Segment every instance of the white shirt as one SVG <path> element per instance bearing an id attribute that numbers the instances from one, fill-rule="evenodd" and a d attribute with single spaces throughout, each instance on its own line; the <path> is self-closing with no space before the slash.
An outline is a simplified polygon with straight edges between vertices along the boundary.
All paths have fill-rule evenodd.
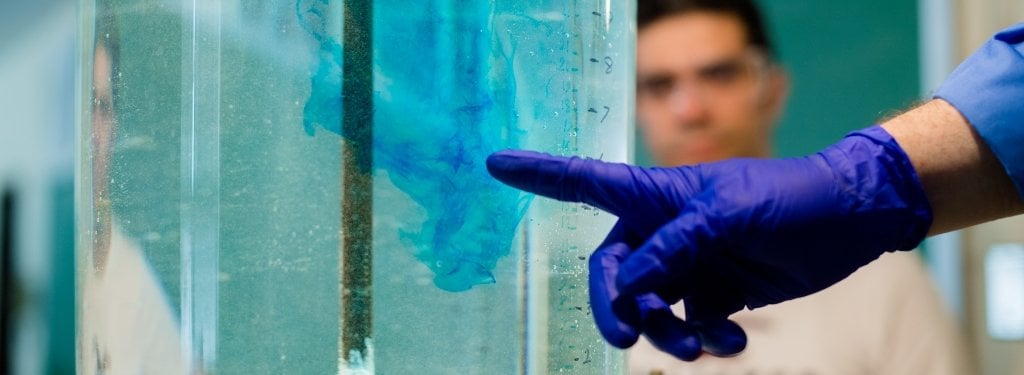
<path id="1" fill-rule="evenodd" d="M 821 292 L 795 300 L 754 310 L 744 310 L 730 317 L 746 330 L 749 341 L 744 352 L 733 358 L 716 358 L 706 354 L 693 363 L 683 362 L 657 350 L 643 338 L 629 352 L 629 374 L 636 375 L 661 374 L 707 375 L 728 374 L 812 375 L 831 374 L 972 374 L 959 332 L 939 298 L 930 278 L 915 254 L 907 252 L 885 253 L 879 260 L 862 268 L 846 279 Z M 682 305 L 673 306 L 682 317 Z"/>
<path id="2" fill-rule="evenodd" d="M 112 231 L 109 252 L 106 257 L 104 269 L 100 271 L 90 270 L 81 278 L 78 337 L 78 373 L 114 375 L 123 374 L 186 374 L 186 361 L 180 343 L 178 324 L 163 290 L 153 271 L 147 262 L 137 243 L 127 238 L 115 227 Z"/>

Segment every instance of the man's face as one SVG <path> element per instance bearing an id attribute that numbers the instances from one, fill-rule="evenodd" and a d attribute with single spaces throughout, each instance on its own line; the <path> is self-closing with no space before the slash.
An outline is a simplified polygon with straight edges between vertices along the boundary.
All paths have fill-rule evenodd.
<path id="1" fill-rule="evenodd" d="M 93 93 L 92 112 L 93 179 L 95 183 L 100 183 L 99 187 L 106 188 L 105 182 L 109 179 L 108 173 L 113 144 L 113 135 L 114 127 L 113 114 L 112 63 L 110 53 L 103 43 L 98 43 L 94 51 Z"/>
<path id="2" fill-rule="evenodd" d="M 745 34 L 745 29 L 739 18 L 726 14 L 707 12 L 689 12 L 660 19 L 640 30 L 637 43 L 637 106 L 638 122 L 650 152 L 658 164 L 669 166 L 713 161 L 733 157 L 765 157 L 770 155 L 770 139 L 772 128 L 785 94 L 785 81 L 781 72 L 768 66 L 764 55 L 750 46 Z"/>

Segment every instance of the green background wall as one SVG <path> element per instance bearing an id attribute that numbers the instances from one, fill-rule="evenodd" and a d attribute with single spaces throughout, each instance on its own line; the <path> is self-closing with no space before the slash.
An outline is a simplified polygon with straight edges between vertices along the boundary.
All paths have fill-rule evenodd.
<path id="1" fill-rule="evenodd" d="M 813 152 L 834 142 L 850 131 L 871 125 L 880 119 L 912 104 L 919 96 L 917 10 L 916 1 L 867 0 L 852 2 L 820 2 L 793 0 L 761 0 L 761 4 L 771 32 L 775 38 L 778 56 L 791 75 L 791 97 L 776 136 L 776 150 L 779 156 L 795 156 Z"/>

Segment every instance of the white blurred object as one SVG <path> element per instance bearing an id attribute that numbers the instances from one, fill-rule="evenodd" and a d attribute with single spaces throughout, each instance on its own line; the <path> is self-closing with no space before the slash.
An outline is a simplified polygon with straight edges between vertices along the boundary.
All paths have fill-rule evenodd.
<path id="1" fill-rule="evenodd" d="M 991 247 L 985 258 L 985 283 L 986 307 L 985 311 L 987 332 L 992 338 L 998 340 L 1024 340 L 1024 244 L 998 244 Z"/>

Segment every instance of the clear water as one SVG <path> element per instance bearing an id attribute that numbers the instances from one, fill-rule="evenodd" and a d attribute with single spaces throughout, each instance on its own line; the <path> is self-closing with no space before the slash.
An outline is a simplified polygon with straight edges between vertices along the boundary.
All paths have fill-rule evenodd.
<path id="1" fill-rule="evenodd" d="M 87 372 L 138 371 L 136 362 L 169 363 L 213 373 L 375 373 L 389 374 L 622 373 L 622 354 L 605 346 L 592 324 L 586 296 L 586 257 L 610 225 L 613 218 L 588 207 L 536 199 L 499 185 L 485 173 L 484 158 L 504 148 L 522 148 L 624 161 L 632 116 L 633 6 L 605 1 L 375 1 L 370 8 L 346 8 L 341 1 L 315 0 L 251 2 L 82 1 L 83 22 L 80 109 L 79 262 L 79 366 Z"/>

